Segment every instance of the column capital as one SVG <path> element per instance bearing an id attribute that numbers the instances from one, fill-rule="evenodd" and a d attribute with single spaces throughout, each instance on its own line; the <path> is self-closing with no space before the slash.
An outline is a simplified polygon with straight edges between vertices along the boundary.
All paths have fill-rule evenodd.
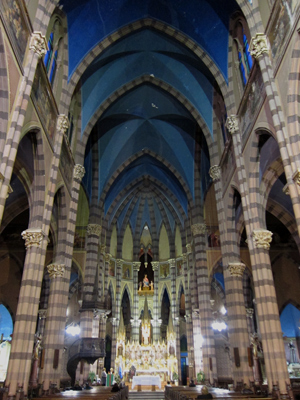
<path id="1" fill-rule="evenodd" d="M 263 33 L 257 33 L 256 36 L 251 39 L 250 46 L 250 54 L 256 59 L 257 59 L 262 55 L 265 53 L 268 53 L 269 49 L 268 48 L 267 36 Z"/>
<path id="2" fill-rule="evenodd" d="M 45 37 L 41 32 L 37 31 L 36 31 L 32 33 L 29 46 L 29 49 L 33 50 L 39 57 L 40 58 L 46 54 L 47 50 L 47 42 Z"/>
<path id="3" fill-rule="evenodd" d="M 293 181 L 299 186 L 300 186 L 300 169 L 298 168 L 294 173 L 292 177 Z"/>
<path id="4" fill-rule="evenodd" d="M 47 316 L 47 309 L 39 309 L 38 311 L 39 319 L 45 319 Z"/>
<path id="5" fill-rule="evenodd" d="M 124 261 L 123 259 L 117 259 L 116 262 L 118 267 L 121 267 L 123 265 Z"/>
<path id="6" fill-rule="evenodd" d="M 169 259 L 168 261 L 170 268 L 175 268 L 176 264 L 175 259 Z"/>
<path id="7" fill-rule="evenodd" d="M 65 114 L 61 114 L 58 116 L 56 128 L 57 130 L 58 131 L 64 134 L 66 133 L 69 127 L 69 122 L 68 118 Z"/>
<path id="8" fill-rule="evenodd" d="M 228 264 L 228 269 L 230 273 L 231 276 L 242 277 L 244 272 L 245 266 L 245 264 L 241 262 L 233 262 Z"/>
<path id="9" fill-rule="evenodd" d="M 77 180 L 81 181 L 83 177 L 85 174 L 85 169 L 82 165 L 78 164 L 77 163 L 74 167 L 73 175 L 73 179 L 77 179 Z"/>
<path id="10" fill-rule="evenodd" d="M 252 308 L 245 308 L 246 312 L 246 316 L 250 318 L 253 318 L 254 313 L 254 309 Z"/>
<path id="11" fill-rule="evenodd" d="M 220 166 L 216 165 L 215 165 L 210 168 L 209 173 L 210 176 L 214 182 L 218 180 L 220 180 L 221 176 L 221 170 Z"/>
<path id="12" fill-rule="evenodd" d="M 191 254 L 192 252 L 192 245 L 193 244 L 189 243 L 187 245 L 186 243 L 187 254 Z"/>
<path id="13" fill-rule="evenodd" d="M 238 132 L 239 130 L 239 126 L 238 119 L 237 115 L 231 115 L 227 117 L 226 123 L 226 127 L 231 135 L 232 135 Z"/>
<path id="14" fill-rule="evenodd" d="M 45 236 L 45 233 L 41 230 L 43 229 L 35 228 L 29 228 L 21 233 L 22 238 L 25 240 L 25 245 L 26 249 L 27 249 L 34 246 L 39 247 L 41 244 Z"/>
<path id="15" fill-rule="evenodd" d="M 112 256 L 110 253 L 105 253 L 105 262 L 109 262 Z"/>
<path id="16" fill-rule="evenodd" d="M 267 230 L 261 229 L 257 230 L 253 230 L 252 234 L 254 245 L 257 248 L 262 248 L 267 250 L 270 248 L 270 244 L 272 240 L 272 237 L 273 233 Z"/>
<path id="17" fill-rule="evenodd" d="M 203 235 L 206 234 L 207 231 L 206 224 L 202 223 L 196 223 L 191 226 L 191 228 L 193 236 L 199 235 Z"/>
<path id="18" fill-rule="evenodd" d="M 132 263 L 133 267 L 134 272 L 135 271 L 139 271 L 141 263 L 138 261 Z"/>
<path id="19" fill-rule="evenodd" d="M 157 261 L 153 261 L 155 262 L 151 262 L 152 267 L 154 271 L 158 270 L 159 266 L 159 262 Z"/>
<path id="20" fill-rule="evenodd" d="M 62 277 L 64 276 L 65 268 L 65 264 L 50 264 L 47 266 L 47 270 L 49 274 L 49 277 L 52 278 Z"/>
<path id="21" fill-rule="evenodd" d="M 95 235 L 99 237 L 101 233 L 101 229 L 102 229 L 101 225 L 97 224 L 88 224 L 87 227 L 87 234 L 90 235 Z"/>

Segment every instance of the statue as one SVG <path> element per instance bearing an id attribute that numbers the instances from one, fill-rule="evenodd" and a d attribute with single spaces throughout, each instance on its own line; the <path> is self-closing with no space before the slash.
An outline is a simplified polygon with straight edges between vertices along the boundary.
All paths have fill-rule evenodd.
<path id="1" fill-rule="evenodd" d="M 154 286 L 153 281 L 151 281 L 150 286 L 150 290 L 153 291 L 154 290 Z"/>
<path id="2" fill-rule="evenodd" d="M 143 288 L 145 288 L 149 289 L 149 279 L 147 277 L 147 273 L 144 277 L 143 282 Z"/>

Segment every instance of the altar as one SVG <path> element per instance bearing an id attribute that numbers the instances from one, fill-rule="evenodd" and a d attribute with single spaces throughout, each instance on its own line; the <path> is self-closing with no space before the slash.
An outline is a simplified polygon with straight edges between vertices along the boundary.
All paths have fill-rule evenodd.
<path id="1" fill-rule="evenodd" d="M 158 386 L 160 390 L 161 388 L 161 380 L 159 376 L 146 375 L 142 375 L 140 376 L 134 376 L 132 380 L 132 388 L 133 390 L 136 385 L 139 386 L 152 386 L 152 389 L 154 385 L 154 389 L 155 391 L 155 386 Z"/>

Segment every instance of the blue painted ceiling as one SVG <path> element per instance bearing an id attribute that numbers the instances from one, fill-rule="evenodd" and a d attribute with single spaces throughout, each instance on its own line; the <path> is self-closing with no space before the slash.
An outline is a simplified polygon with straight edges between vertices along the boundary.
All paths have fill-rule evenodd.
<path id="1" fill-rule="evenodd" d="M 92 121 L 94 126 L 86 146 L 85 161 L 86 174 L 83 181 L 88 197 L 92 199 L 92 159 L 97 153 L 98 177 L 97 197 L 104 205 L 103 211 L 110 224 L 116 222 L 119 230 L 126 224 L 130 224 L 132 231 L 138 234 L 146 223 L 152 232 L 159 231 L 163 223 L 174 233 L 176 224 L 183 226 L 191 204 L 195 199 L 195 142 L 201 143 L 201 160 L 198 167 L 201 171 L 200 186 L 202 190 L 202 199 L 210 180 L 208 173 L 210 162 L 204 135 L 188 109 L 192 108 L 202 121 L 207 133 L 213 138 L 213 97 L 217 84 L 212 72 L 192 50 L 166 33 L 145 26 L 114 41 L 86 66 L 78 84 L 81 91 L 81 126 L 82 134 L 89 129 Z M 98 0 L 63 0 L 59 3 L 66 15 L 68 25 L 69 81 L 77 67 L 93 49 L 113 33 L 130 24 L 145 18 L 159 21 L 188 37 L 206 53 L 226 83 L 227 80 L 227 61 L 230 16 L 239 9 L 235 0 L 117 0 L 102 1 Z M 162 88 L 162 82 L 168 85 L 168 92 Z M 124 86 L 128 89 L 117 95 Z M 112 95 L 114 100 L 107 105 Z"/>

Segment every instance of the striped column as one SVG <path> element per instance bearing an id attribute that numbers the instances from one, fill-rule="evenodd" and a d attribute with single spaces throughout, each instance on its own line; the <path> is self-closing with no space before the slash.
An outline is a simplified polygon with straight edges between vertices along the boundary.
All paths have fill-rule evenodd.
<path id="1" fill-rule="evenodd" d="M 109 278 L 108 280 L 109 274 L 109 263 L 111 258 L 111 254 L 107 253 L 105 255 L 105 264 L 104 281 L 104 296 L 105 300 L 107 298 L 108 290 Z"/>
<path id="2" fill-rule="evenodd" d="M 100 248 L 99 260 L 98 271 L 98 300 L 100 301 L 104 301 L 105 297 L 104 298 L 105 288 L 105 255 L 106 245 L 101 243 Z M 103 226 L 102 228 L 102 234 L 103 232 Z"/>
<path id="3" fill-rule="evenodd" d="M 139 309 L 139 305 L 138 284 L 138 273 L 140 266 L 140 262 L 133 262 L 133 305 L 132 316 L 133 318 L 131 323 L 132 325 L 131 336 L 131 340 L 137 341 L 138 343 L 139 339 L 139 317 L 138 313 Z"/>
<path id="4" fill-rule="evenodd" d="M 28 383 L 30 374 L 35 330 L 38 311 L 41 284 L 44 270 L 43 265 L 48 240 L 41 228 L 32 228 L 22 232 L 22 236 L 25 241 L 26 250 L 26 254 L 19 297 L 10 356 L 6 380 L 6 384 L 9 388 L 8 397 L 15 396 L 18 386 L 23 387 L 25 395 L 27 393 Z"/>
<path id="5" fill-rule="evenodd" d="M 189 253 L 183 253 L 183 268 L 184 274 L 185 296 L 185 303 L 186 313 L 185 315 L 186 325 L 187 347 L 188 351 L 189 373 L 189 378 L 192 379 L 194 378 L 194 352 L 192 349 L 194 348 L 193 339 L 193 328 L 192 319 L 191 296 L 191 288 L 189 284 L 189 273 L 188 275 L 190 265 L 189 260 Z"/>
<path id="6" fill-rule="evenodd" d="M 11 123 L 7 134 L 0 167 L 0 226 L 2 221 L 5 204 L 9 191 L 11 178 L 16 157 L 22 129 L 29 100 L 35 73 L 39 59 L 43 57 L 46 52 L 47 44 L 44 36 L 39 32 L 33 32 L 31 38 L 25 64 L 24 73 L 23 77 L 18 89 L 18 94 L 14 106 L 13 114 L 11 119 Z"/>
<path id="7" fill-rule="evenodd" d="M 66 309 L 67 305 L 65 295 L 66 283 L 64 278 L 65 272 L 65 264 L 54 263 L 47 266 L 47 270 L 50 278 L 50 288 L 47 317 L 44 336 L 42 341 L 44 354 L 44 368 L 40 370 L 40 374 L 39 381 L 43 382 L 43 390 L 44 394 L 48 394 L 50 383 L 56 383 L 58 388 L 60 383 L 60 363 L 63 351 L 64 343 L 61 339 L 62 335 L 64 338 L 64 331 L 66 319 Z M 54 364 L 55 353 L 58 354 L 58 363 Z M 61 312 L 61 308 L 63 308 L 63 312 Z"/>
<path id="8" fill-rule="evenodd" d="M 115 371 L 116 352 L 117 340 L 117 332 L 119 324 L 119 319 L 113 317 L 111 322 L 112 324 L 112 338 L 111 357 L 111 369 L 112 367 Z"/>
<path id="9" fill-rule="evenodd" d="M 226 288 L 226 302 L 228 314 L 228 319 L 229 337 L 231 345 L 233 365 L 233 377 L 235 386 L 239 382 L 243 381 L 245 384 L 249 385 L 249 380 L 253 381 L 253 373 L 252 369 L 249 365 L 248 358 L 248 349 L 250 347 L 246 314 L 242 279 L 245 266 L 242 262 L 234 262 L 229 264 L 227 270 L 224 271 L 224 276 Z"/>
<path id="10" fill-rule="evenodd" d="M 248 239 L 250 255 L 254 255 L 255 261 L 252 266 L 256 305 L 259 318 L 259 325 L 261 336 L 267 375 L 269 391 L 280 389 L 279 390 L 281 394 L 287 394 L 286 384 L 290 384 L 287 368 L 285 352 L 279 315 L 277 301 L 269 255 L 270 243 L 272 239 L 272 232 L 262 229 L 252 230 L 251 240 Z"/>
<path id="11" fill-rule="evenodd" d="M 175 259 L 169 259 L 168 261 L 170 269 L 171 287 L 171 306 L 172 318 L 174 322 L 176 320 L 174 319 L 178 316 L 176 312 L 176 264 Z"/>
<path id="12" fill-rule="evenodd" d="M 101 225 L 95 224 L 88 224 L 87 227 L 87 231 L 86 260 L 86 264 L 84 278 L 83 304 L 83 308 L 85 308 L 85 303 L 89 303 L 98 300 L 98 288 L 95 288 L 95 278 L 97 274 L 98 262 L 98 251 L 99 237 L 102 229 Z"/>
<path id="13" fill-rule="evenodd" d="M 201 331 L 203 338 L 203 345 L 202 349 L 203 357 L 203 369 L 206 379 L 212 384 L 217 377 L 214 336 L 211 326 L 212 322 L 212 316 L 210 298 L 210 287 L 208 275 L 206 256 L 206 226 L 202 223 L 198 223 L 191 226 L 194 238 L 195 250 L 195 267 L 197 280 L 198 296 L 199 312 L 201 323 Z"/>
<path id="14" fill-rule="evenodd" d="M 269 48 L 266 35 L 262 33 L 257 33 L 255 37 L 252 38 L 250 45 L 250 50 L 251 54 L 258 62 L 261 72 L 265 88 L 273 122 L 275 128 L 277 140 L 287 181 L 288 189 L 288 194 L 290 195 L 297 224 L 299 237 L 300 235 L 300 170 L 296 167 L 299 162 L 299 155 L 297 152 L 297 146 L 290 141 L 285 121 L 284 110 L 279 96 L 279 92 L 274 79 L 274 74 L 272 64 L 269 55 Z M 295 156 L 294 153 L 293 148 L 295 148 Z"/>
<path id="15" fill-rule="evenodd" d="M 158 292 L 159 272 L 159 262 L 156 262 L 158 261 L 150 263 L 152 264 L 152 268 L 154 272 L 154 285 L 153 306 L 153 341 L 157 342 L 160 338 L 160 330 L 161 322 L 159 318 L 159 311 L 158 296 Z"/>
<path id="16" fill-rule="evenodd" d="M 93 338 L 97 338 L 101 336 L 99 336 L 100 320 L 100 316 L 98 310 L 94 310 L 94 316 L 92 328 L 92 336 Z M 97 374 L 97 367 L 98 361 L 96 360 L 90 367 L 90 371 L 95 372 L 93 373 Z"/>
<path id="17" fill-rule="evenodd" d="M 199 339 L 202 335 L 201 327 L 200 324 L 199 311 L 196 309 L 192 311 L 192 315 L 193 337 L 193 345 L 192 349 L 194 352 L 194 375 L 189 377 L 191 378 L 189 379 L 196 379 L 197 374 L 199 371 L 203 371 L 203 356 L 202 347 L 200 346 Z"/>

